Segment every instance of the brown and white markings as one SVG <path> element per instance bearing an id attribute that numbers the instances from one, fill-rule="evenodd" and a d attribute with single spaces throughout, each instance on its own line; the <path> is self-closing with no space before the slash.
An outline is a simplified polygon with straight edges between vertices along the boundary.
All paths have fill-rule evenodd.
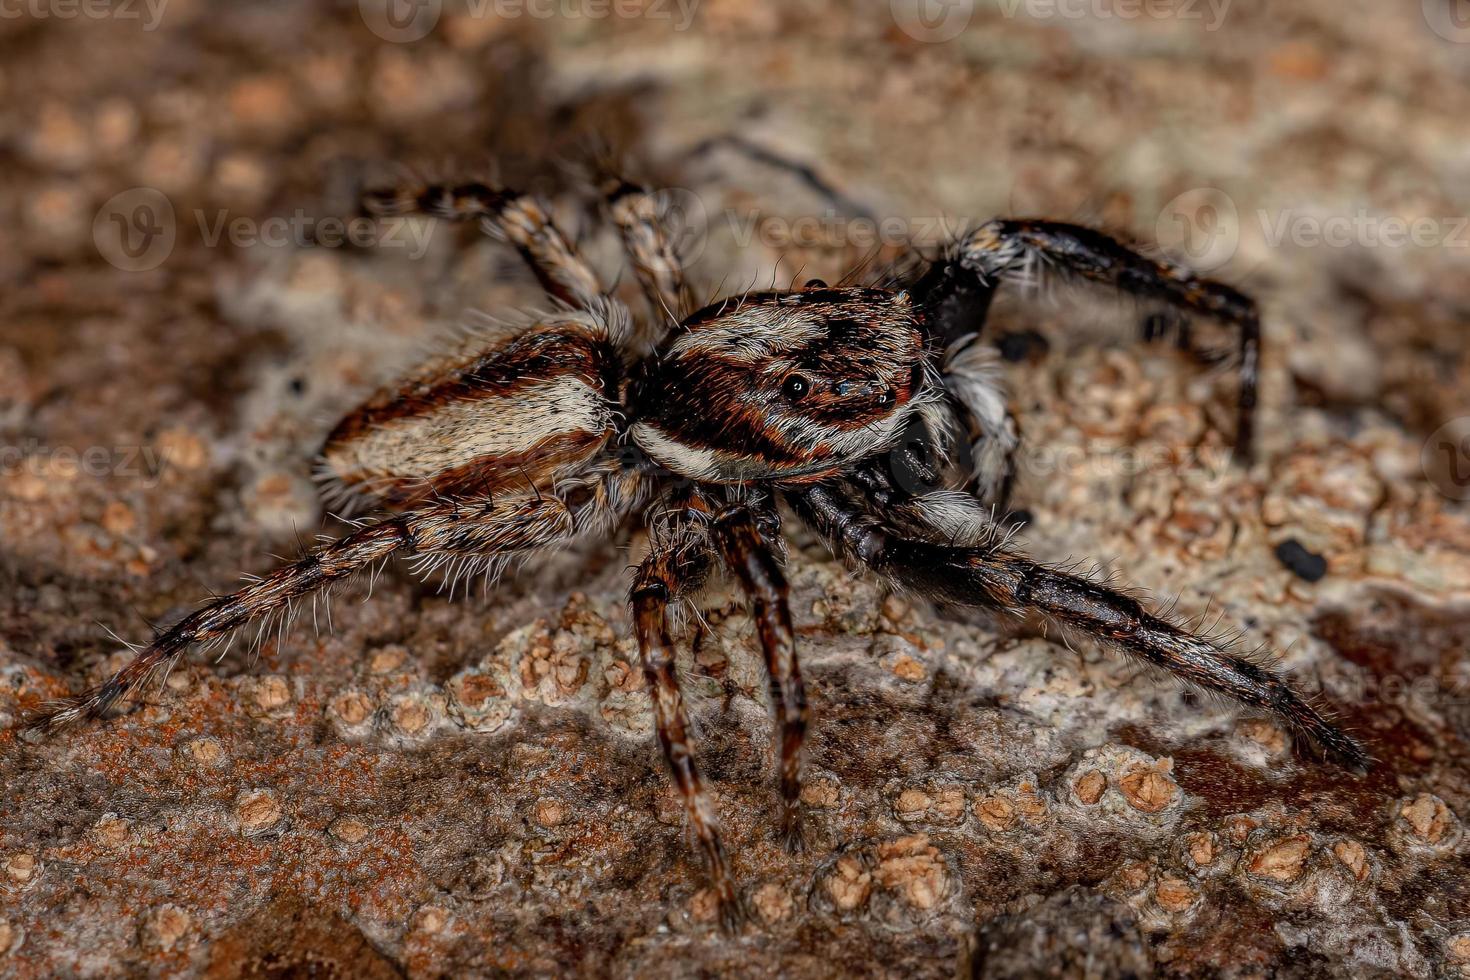
<path id="1" fill-rule="evenodd" d="M 610 308 L 596 315 L 579 310 L 541 318 L 516 336 L 433 366 L 380 394 L 344 418 L 326 439 L 319 468 L 329 499 L 345 503 L 396 506 L 434 499 L 499 494 L 514 486 L 525 492 L 576 474 L 615 436 L 620 358 L 607 322 L 618 319 Z"/>
<path id="2" fill-rule="evenodd" d="M 651 550 L 632 576 L 633 619 L 661 747 L 729 928 L 742 918 L 736 871 L 722 844 L 715 807 L 700 777 L 675 663 L 675 614 L 711 574 L 731 574 L 750 604 L 768 673 L 775 720 L 781 838 L 800 847 L 801 746 L 810 720 L 780 558 L 782 500 L 845 560 L 919 596 L 1039 617 L 1273 715 L 1337 762 L 1358 770 L 1369 763 L 1365 751 L 1270 670 L 1211 638 L 1195 635 L 1123 593 L 1016 553 L 989 516 L 1003 494 L 1016 432 L 981 338 L 992 297 L 1008 280 L 1044 266 L 1218 321 L 1238 331 L 1241 375 L 1238 450 L 1249 453 L 1260 332 L 1254 303 L 1227 286 L 1151 261 L 1093 230 L 1044 221 L 995 221 L 961 238 L 940 258 L 893 288 L 809 284 L 802 291 L 747 293 L 689 312 L 688 286 L 653 194 L 612 179 L 607 204 L 646 296 L 641 322 L 607 292 L 541 203 L 522 194 L 475 184 L 397 189 L 370 196 L 371 209 L 473 219 L 520 251 L 560 308 L 519 329 L 444 357 L 347 415 L 326 440 L 319 470 L 330 498 L 365 515 L 349 533 L 230 595 L 215 599 L 163 632 L 105 684 L 50 709 L 35 725 L 49 729 L 104 714 L 199 643 L 214 644 L 400 552 L 452 584 L 469 575 L 497 576 L 509 564 L 635 521 L 647 529 Z M 975 441 L 978 470 L 963 472 L 949 450 L 960 440 Z"/>

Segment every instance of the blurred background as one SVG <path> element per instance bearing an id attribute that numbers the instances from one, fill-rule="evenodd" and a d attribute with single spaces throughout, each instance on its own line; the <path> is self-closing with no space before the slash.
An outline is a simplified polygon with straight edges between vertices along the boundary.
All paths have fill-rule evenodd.
<path id="1" fill-rule="evenodd" d="M 858 584 L 812 550 L 792 558 L 818 709 L 811 757 L 824 822 L 812 855 L 788 860 L 769 844 L 762 685 L 750 662 L 750 623 L 731 606 L 691 661 L 712 772 L 759 923 L 736 942 L 713 932 L 651 740 L 621 604 L 626 553 L 608 549 L 482 604 L 451 604 L 401 572 L 325 632 L 179 671 L 157 703 L 117 725 L 46 746 L 0 733 L 0 973 L 22 976 L 198 973 L 261 976 L 320 968 L 348 975 L 745 972 L 976 975 L 1470 975 L 1467 758 L 1470 447 L 1470 7 L 1461 0 L 883 0 L 387 0 L 229 3 L 200 0 L 0 0 L 0 724 L 117 663 L 105 626 L 132 640 L 325 527 L 310 462 L 332 420 L 471 309 L 497 313 L 539 302 L 515 256 L 466 227 L 363 219 L 357 194 L 398 180 L 492 178 L 544 194 L 610 281 L 620 264 L 587 182 L 605 162 L 665 188 L 702 296 L 878 267 L 998 214 L 1092 223 L 1252 292 L 1266 313 L 1260 460 L 1247 472 L 1229 467 L 1234 372 L 1133 343 L 1146 310 L 1050 287 L 1015 292 L 998 312 L 997 336 L 1027 440 L 1017 498 L 1041 558 L 1087 557 L 1279 651 L 1298 682 L 1327 691 L 1385 762 L 1359 781 L 1293 756 L 1280 731 L 1089 652 L 957 621 Z"/>

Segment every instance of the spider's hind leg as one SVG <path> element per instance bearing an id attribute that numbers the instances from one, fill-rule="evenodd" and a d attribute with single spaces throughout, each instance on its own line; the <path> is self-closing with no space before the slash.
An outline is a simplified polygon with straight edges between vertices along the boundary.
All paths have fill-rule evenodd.
<path id="1" fill-rule="evenodd" d="M 446 500 L 360 527 L 336 541 L 321 546 L 234 593 L 214 599 L 161 634 L 103 684 L 75 698 L 49 706 L 30 726 L 51 731 L 75 722 L 102 717 L 114 704 L 138 691 L 152 677 L 176 664 L 192 645 L 227 638 L 243 626 L 289 612 L 298 601 L 321 592 L 402 550 L 417 556 L 420 572 L 446 567 L 452 576 L 475 570 L 493 571 L 508 561 L 599 530 L 636 502 L 637 488 L 623 489 L 614 500 L 594 485 L 587 502 L 573 506 L 550 494 L 493 500 Z"/>
<path id="2" fill-rule="evenodd" d="M 287 611 L 296 601 L 315 594 L 381 560 L 410 543 L 413 534 L 406 518 L 396 518 L 362 527 L 339 540 L 323 546 L 232 594 L 217 598 L 159 634 L 140 653 L 100 685 L 75 698 L 48 705 L 41 716 L 31 722 L 31 727 L 50 731 L 105 715 L 114 705 L 141 689 L 152 677 L 171 668 L 194 643 L 222 640 L 250 622 L 258 622 Z"/>
<path id="3" fill-rule="evenodd" d="M 449 220 L 478 220 L 485 233 L 514 245 L 547 293 L 576 308 L 586 309 L 600 302 L 605 292 L 595 272 L 551 218 L 548 206 L 531 195 L 475 182 L 453 185 L 400 186 L 366 192 L 363 196 L 363 209 L 374 215 L 424 214 Z"/>
<path id="4" fill-rule="evenodd" d="M 655 320 L 667 319 L 675 322 L 695 309 L 696 303 L 687 280 L 674 235 L 684 229 L 675 228 L 672 203 L 665 193 L 653 191 L 618 177 L 609 177 L 602 182 L 606 210 L 617 230 Z"/>

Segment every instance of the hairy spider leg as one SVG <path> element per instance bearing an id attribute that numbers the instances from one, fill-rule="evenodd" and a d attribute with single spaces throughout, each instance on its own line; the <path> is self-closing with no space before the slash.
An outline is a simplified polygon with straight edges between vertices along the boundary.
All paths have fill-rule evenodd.
<path id="1" fill-rule="evenodd" d="M 737 931 L 744 919 L 744 911 L 721 836 L 712 798 L 706 791 L 693 756 L 689 719 L 679 685 L 669 618 L 670 604 L 681 600 L 702 580 L 708 568 L 706 541 L 684 536 L 679 543 L 656 547 L 636 570 L 631 593 L 631 605 L 643 669 L 653 706 L 658 740 L 676 789 L 682 801 L 688 823 L 705 858 L 712 889 L 716 896 L 722 928 L 730 932 Z"/>
<path id="2" fill-rule="evenodd" d="M 1036 614 L 1108 644 L 1199 687 L 1269 711 L 1282 720 L 1294 734 L 1317 744 L 1330 759 L 1352 770 L 1364 771 L 1371 762 L 1366 751 L 1297 694 L 1283 678 L 1203 637 L 1191 633 L 1145 610 L 1138 600 L 1100 584 L 1046 566 L 994 543 L 966 546 L 939 544 L 919 539 L 853 501 L 844 484 L 821 484 L 786 495 L 797 511 L 841 556 L 899 585 L 944 601 Z"/>
<path id="3" fill-rule="evenodd" d="M 1261 340 L 1259 313 L 1255 301 L 1226 284 L 1196 274 L 1180 266 L 1151 259 L 1096 230 L 1067 223 L 1039 220 L 1001 219 L 990 221 L 959 239 L 917 282 L 913 290 L 928 311 L 937 350 L 981 329 L 998 285 L 1053 269 L 1139 297 L 1162 302 L 1179 311 L 1213 318 L 1238 331 L 1239 383 L 1235 453 L 1237 460 L 1247 464 L 1253 457 Z"/>
<path id="4" fill-rule="evenodd" d="M 30 727 L 51 730 L 104 715 L 118 701 L 138 691 L 153 676 L 172 667 L 195 643 L 223 640 L 247 624 L 286 614 L 302 599 L 317 594 L 402 550 L 416 556 L 421 572 L 447 567 L 459 574 L 472 568 L 493 574 L 511 560 L 568 541 L 585 531 L 600 531 L 611 523 L 601 498 L 573 507 L 558 498 L 545 494 L 539 498 L 441 502 L 363 526 L 231 594 L 213 600 L 158 635 L 140 653 L 105 682 L 79 696 L 47 705 Z"/>
<path id="5" fill-rule="evenodd" d="M 555 225 L 545 204 L 528 194 L 473 182 L 456 185 L 403 186 L 366 192 L 363 196 L 363 206 L 370 214 L 397 215 L 420 213 L 450 220 L 478 219 L 485 233 L 514 245 L 547 293 L 574 307 L 587 310 L 606 298 L 597 276 L 563 233 Z"/>
<path id="6" fill-rule="evenodd" d="M 721 513 L 712 525 L 713 539 L 725 564 L 735 573 L 747 598 L 767 667 L 771 699 L 775 712 L 779 751 L 779 774 L 782 804 L 780 826 L 783 843 L 790 852 L 800 851 L 803 845 L 799 809 L 801 785 L 800 754 L 810 717 L 805 688 L 799 667 L 788 598 L 789 588 L 780 567 L 748 507 L 734 506 Z"/>
<path id="7" fill-rule="evenodd" d="M 695 310 L 696 302 L 687 280 L 677 245 L 671 234 L 673 222 L 672 203 L 667 192 L 656 192 L 618 177 L 611 177 L 604 181 L 603 190 L 606 210 L 618 232 L 650 309 L 652 320 L 670 326 Z M 649 340 L 656 342 L 662 335 L 660 331 Z"/>

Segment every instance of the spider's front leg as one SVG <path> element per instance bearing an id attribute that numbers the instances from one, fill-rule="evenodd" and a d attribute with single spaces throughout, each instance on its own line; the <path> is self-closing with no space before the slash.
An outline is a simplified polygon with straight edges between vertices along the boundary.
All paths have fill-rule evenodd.
<path id="1" fill-rule="evenodd" d="M 1235 448 L 1237 459 L 1248 463 L 1253 454 L 1261 337 L 1257 303 L 1226 284 L 1194 274 L 1183 267 L 1150 259 L 1103 233 L 1077 225 L 1051 221 L 1005 219 L 988 222 L 959 240 L 914 286 L 915 295 L 927 306 L 940 348 L 981 329 L 996 290 L 1003 282 L 1054 269 L 1137 297 L 1165 303 L 1179 313 L 1210 317 L 1237 331 L 1240 380 Z"/>
<path id="2" fill-rule="evenodd" d="M 904 507 L 908 520 L 900 524 L 871 514 L 849 484 L 816 485 L 789 497 L 800 515 L 840 554 L 899 585 L 940 601 L 1039 615 L 1125 652 L 1197 686 L 1272 712 L 1295 734 L 1316 743 L 1331 759 L 1353 770 L 1364 771 L 1371 760 L 1363 747 L 1320 714 L 1279 675 L 1147 611 L 1138 600 L 1098 583 L 1051 568 L 1007 549 L 992 539 L 965 545 L 939 544 L 941 524 L 954 524 L 953 515 L 940 515 L 928 535 L 916 534 L 913 525 L 923 522 L 925 510 L 936 505 L 916 497 Z"/>
<path id="3" fill-rule="evenodd" d="M 723 929 L 735 932 L 744 920 L 743 908 L 723 845 L 713 804 L 705 790 L 692 751 L 689 721 L 678 680 L 669 616 L 670 604 L 680 601 L 702 581 L 709 568 L 702 541 L 684 540 L 677 544 L 657 548 L 637 568 L 631 594 L 634 624 L 644 673 L 652 701 L 658 739 L 676 789 L 682 800 L 688 822 L 705 858 Z"/>
<path id="4" fill-rule="evenodd" d="M 799 806 L 800 790 L 800 752 L 810 717 L 805 688 L 798 663 L 788 597 L 789 588 L 775 556 L 763 537 L 750 510 L 744 506 L 734 506 L 721 513 L 713 524 L 713 536 L 724 563 L 734 571 L 750 604 L 766 664 L 779 737 L 779 769 L 782 804 L 780 824 L 783 844 L 793 854 L 803 848 Z"/>

